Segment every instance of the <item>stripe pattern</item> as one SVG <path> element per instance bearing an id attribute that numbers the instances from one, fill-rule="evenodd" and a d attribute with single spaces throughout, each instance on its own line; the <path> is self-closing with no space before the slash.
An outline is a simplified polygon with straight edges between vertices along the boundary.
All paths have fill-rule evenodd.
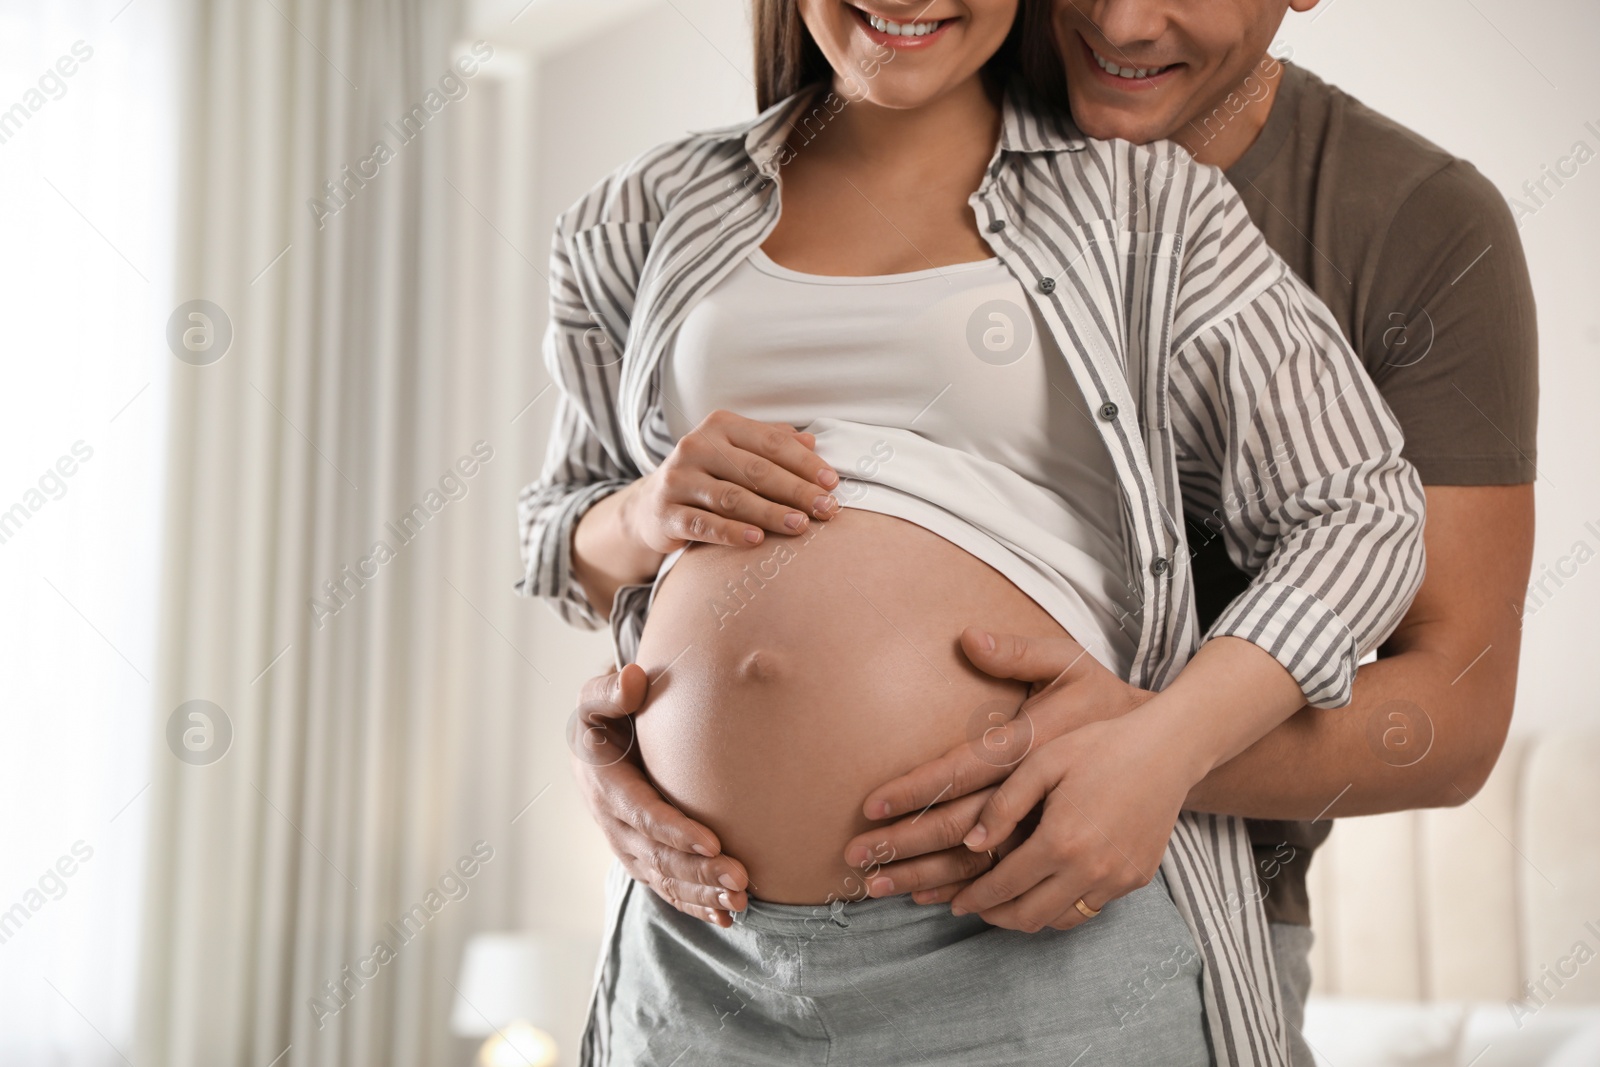
<path id="1" fill-rule="evenodd" d="M 1153 691 L 1167 686 L 1200 644 L 1182 515 L 1218 531 L 1253 583 L 1204 636 L 1238 636 L 1270 652 L 1318 707 L 1347 704 L 1358 660 L 1397 625 L 1422 579 L 1423 496 L 1417 473 L 1401 459 L 1399 427 L 1328 312 L 1268 247 L 1219 170 L 1196 164 L 1176 145 L 1087 140 L 1063 117 L 1042 113 L 1015 92 L 1006 101 L 999 146 L 971 205 L 989 245 L 1026 290 L 1092 403 L 1122 490 L 1127 572 L 1138 584 L 1142 629 L 1130 681 Z M 778 175 L 787 147 L 805 139 L 806 96 L 779 104 L 750 122 L 656 148 L 611 175 L 559 219 L 552 253 L 551 320 L 543 357 L 561 396 L 543 473 L 520 497 L 525 595 L 544 598 L 573 625 L 598 629 L 604 622 L 571 577 L 572 529 L 589 505 L 659 466 L 675 444 L 666 431 L 657 367 L 689 308 L 765 239 L 780 214 Z M 1274 964 L 1242 819 L 1183 813 L 1162 867 L 1200 948 L 1213 1054 L 1222 1067 L 1287 1063 Z M 610 615 L 619 666 L 633 657 L 646 613 L 648 586 L 620 589 Z"/>

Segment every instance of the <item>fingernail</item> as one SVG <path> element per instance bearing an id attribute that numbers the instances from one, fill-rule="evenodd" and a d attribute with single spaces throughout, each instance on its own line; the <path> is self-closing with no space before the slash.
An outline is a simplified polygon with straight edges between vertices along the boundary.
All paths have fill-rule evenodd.
<path id="1" fill-rule="evenodd" d="M 691 845 L 693 851 L 702 856 L 708 858 L 714 854 L 699 843 L 695 843 Z"/>
<path id="2" fill-rule="evenodd" d="M 892 880 L 884 875 L 868 880 L 869 893 L 875 897 L 889 895 L 893 893 L 894 888 Z"/>
<path id="3" fill-rule="evenodd" d="M 785 517 L 784 522 L 785 527 L 792 531 L 799 531 L 805 524 L 808 518 L 801 513 L 795 512 L 790 514 Z"/>
<path id="4" fill-rule="evenodd" d="M 872 808 L 873 814 L 869 817 L 880 819 L 888 818 L 892 812 L 888 801 L 878 801 Z"/>
<path id="5" fill-rule="evenodd" d="M 825 488 L 832 489 L 839 483 L 839 476 L 832 469 L 823 469 L 818 475 L 817 479 L 819 484 Z"/>
<path id="6" fill-rule="evenodd" d="M 737 891 L 739 887 L 736 880 L 732 876 L 727 874 L 722 874 L 718 879 L 719 884 L 723 885 L 727 890 Z"/>
<path id="7" fill-rule="evenodd" d="M 814 511 L 819 514 L 823 514 L 829 511 L 835 506 L 836 502 L 834 498 L 830 495 L 818 495 L 814 501 Z"/>
<path id="8" fill-rule="evenodd" d="M 951 915 L 954 917 L 959 917 L 967 914 L 967 910 L 963 908 L 952 905 L 951 910 Z"/>
<path id="9" fill-rule="evenodd" d="M 982 846 L 987 837 L 987 831 L 981 824 L 972 830 L 963 840 L 964 844 L 971 849 L 976 849 Z"/>
<path id="10" fill-rule="evenodd" d="M 857 846 L 849 850 L 847 857 L 847 865 L 857 868 L 865 867 L 871 859 L 870 850 L 864 846 Z"/>
<path id="11" fill-rule="evenodd" d="M 725 910 L 731 912 L 736 909 L 732 908 L 731 899 L 726 892 L 718 892 L 717 897 L 719 905 Z"/>
<path id="12" fill-rule="evenodd" d="M 985 651 L 994 652 L 996 645 L 993 635 L 986 631 L 981 631 L 981 641 Z"/>
<path id="13" fill-rule="evenodd" d="M 934 895 L 931 890 L 916 891 L 912 894 L 912 898 L 915 903 L 922 904 L 930 903 Z"/>
<path id="14" fill-rule="evenodd" d="M 758 543 L 762 540 L 762 535 L 761 531 L 754 529 L 747 529 L 744 534 L 744 538 L 747 542 L 753 544 Z"/>

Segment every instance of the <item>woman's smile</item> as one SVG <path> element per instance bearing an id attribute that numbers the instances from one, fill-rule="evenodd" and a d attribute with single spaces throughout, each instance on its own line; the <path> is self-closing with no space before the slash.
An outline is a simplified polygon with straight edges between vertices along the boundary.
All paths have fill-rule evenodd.
<path id="1" fill-rule="evenodd" d="M 956 91 L 975 85 L 978 73 L 999 52 L 1016 22 L 1017 0 L 793 0 L 806 29 L 832 69 L 836 90 L 854 100 L 896 110 L 919 109 Z"/>
<path id="2" fill-rule="evenodd" d="M 922 10 L 892 18 L 860 6 L 846 5 L 853 7 L 863 32 L 873 44 L 905 51 L 923 50 L 931 47 L 946 35 L 946 31 L 960 20 L 955 17 L 930 17 L 925 13 L 930 5 L 923 5 Z"/>

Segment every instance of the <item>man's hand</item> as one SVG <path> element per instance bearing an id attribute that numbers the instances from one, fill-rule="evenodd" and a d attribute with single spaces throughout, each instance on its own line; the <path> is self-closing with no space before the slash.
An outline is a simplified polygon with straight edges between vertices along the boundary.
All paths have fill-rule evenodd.
<path id="1" fill-rule="evenodd" d="M 652 785 L 638 759 L 631 717 L 644 703 L 649 677 L 641 667 L 631 663 L 621 671 L 598 676 L 585 683 L 567 735 L 573 770 L 586 804 L 612 850 L 632 877 L 650 886 L 660 897 L 684 913 L 727 928 L 732 922 L 730 913 L 747 907 L 748 874 L 738 861 L 723 855 L 716 835 L 672 806 Z"/>
<path id="2" fill-rule="evenodd" d="M 950 907 L 954 916 L 976 911 L 987 923 L 1031 933 L 1043 928 L 1070 929 L 1093 917 L 1079 909 L 1078 901 L 1091 912 L 1151 881 L 1160 865 L 1189 787 L 1203 774 L 1189 753 L 1170 743 L 1166 719 L 1152 716 L 1154 707 L 1113 721 L 1091 723 L 1034 750 L 990 797 L 966 841 L 972 851 L 1009 836 L 1023 817 L 1042 801 L 1044 810 L 1037 828 L 991 870 L 955 896 Z"/>
<path id="3" fill-rule="evenodd" d="M 1129 685 L 1092 658 L 1071 637 L 1028 637 L 990 633 L 969 626 L 959 640 L 970 662 L 989 675 L 1031 683 L 1032 691 L 1013 720 L 996 723 L 943 756 L 881 786 L 867 797 L 863 812 L 873 820 L 905 816 L 895 823 L 860 834 L 846 846 L 846 862 L 860 868 L 883 856 L 895 857 L 868 878 L 869 895 L 877 897 L 909 892 L 919 904 L 948 902 L 974 878 L 1026 837 L 1026 824 L 993 849 L 996 856 L 961 845 L 1000 781 L 1006 779 L 1032 750 L 1087 724 L 1124 715 L 1155 696 Z"/>

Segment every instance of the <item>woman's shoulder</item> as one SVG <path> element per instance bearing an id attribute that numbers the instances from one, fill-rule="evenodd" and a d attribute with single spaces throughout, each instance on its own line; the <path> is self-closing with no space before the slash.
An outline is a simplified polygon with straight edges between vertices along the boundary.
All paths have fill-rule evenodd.
<path id="1" fill-rule="evenodd" d="M 753 134 L 759 140 L 783 105 L 734 124 L 690 133 L 658 145 L 627 161 L 600 180 L 558 218 L 557 233 L 568 236 L 599 225 L 655 225 L 673 213 L 738 190 L 747 181 L 760 181 L 759 169 L 751 158 L 748 146 Z"/>

